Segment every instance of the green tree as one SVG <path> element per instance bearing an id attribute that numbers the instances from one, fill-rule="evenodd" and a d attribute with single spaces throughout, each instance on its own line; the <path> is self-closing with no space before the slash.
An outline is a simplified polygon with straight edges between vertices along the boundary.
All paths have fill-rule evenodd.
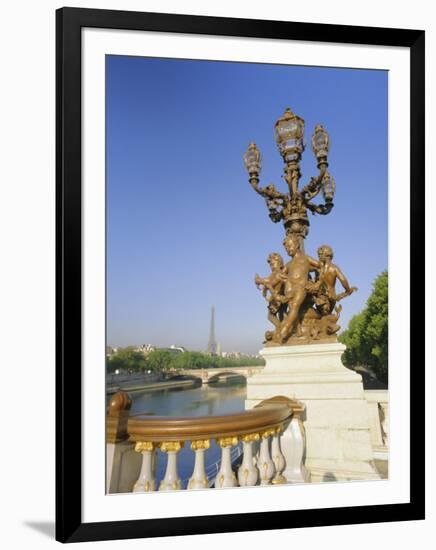
<path id="1" fill-rule="evenodd" d="M 368 365 L 372 367 L 380 380 L 387 383 L 388 379 L 388 271 L 383 271 L 375 280 L 373 284 L 373 290 L 362 312 L 352 318 L 347 329 L 339 336 L 339 340 L 348 347 L 344 355 L 344 363 L 348 366 Z"/>
<path id="2" fill-rule="evenodd" d="M 149 353 L 146 357 L 146 368 L 155 371 L 162 371 L 167 370 L 173 367 L 174 358 L 174 354 L 166 350 L 156 350 Z"/>
<path id="3" fill-rule="evenodd" d="M 173 364 L 174 368 L 181 369 L 194 369 L 209 368 L 217 366 L 217 357 L 213 357 L 208 355 L 204 353 L 192 351 L 185 352 L 175 355 Z"/>
<path id="4" fill-rule="evenodd" d="M 182 370 L 187 369 L 216 368 L 214 367 L 225 368 L 229 368 L 241 366 L 265 365 L 264 360 L 259 358 L 233 358 L 214 356 L 205 353 L 190 351 L 185 352 L 173 355 L 171 366 L 173 368 Z"/>
<path id="5" fill-rule="evenodd" d="M 248 358 L 226 358 L 215 356 L 200 352 L 190 351 L 179 353 L 175 353 L 165 350 L 155 350 L 146 355 L 140 351 L 136 351 L 133 345 L 125 348 L 119 348 L 117 352 L 107 359 L 107 372 L 111 373 L 118 369 L 121 370 L 139 372 L 146 370 L 159 371 L 164 371 L 170 369 L 178 369 L 182 370 L 221 367 L 230 368 L 240 366 L 264 365 L 264 359 Z"/>
<path id="6" fill-rule="evenodd" d="M 146 357 L 142 352 L 136 351 L 132 346 L 124 348 L 120 348 L 115 354 L 108 358 L 107 363 L 107 372 L 113 372 L 116 370 L 124 370 L 138 372 L 146 368 Z"/>

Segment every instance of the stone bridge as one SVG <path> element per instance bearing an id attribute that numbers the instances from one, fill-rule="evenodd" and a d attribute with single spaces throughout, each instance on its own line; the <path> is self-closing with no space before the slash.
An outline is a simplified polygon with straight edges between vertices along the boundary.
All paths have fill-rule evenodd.
<path id="1" fill-rule="evenodd" d="M 203 384 L 208 384 L 211 380 L 215 380 L 227 376 L 242 376 L 246 379 L 263 370 L 265 366 L 250 366 L 246 367 L 236 367 L 201 369 L 190 369 L 178 370 L 176 374 L 190 376 L 201 379 Z"/>

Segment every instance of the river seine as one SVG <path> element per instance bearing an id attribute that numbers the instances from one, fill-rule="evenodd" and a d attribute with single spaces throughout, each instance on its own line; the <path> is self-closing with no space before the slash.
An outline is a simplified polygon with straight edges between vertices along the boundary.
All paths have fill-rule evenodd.
<path id="1" fill-rule="evenodd" d="M 131 414 L 143 413 L 159 416 L 204 416 L 229 414 L 245 411 L 246 387 L 246 382 L 239 379 L 232 379 L 227 382 L 222 382 L 190 389 L 171 389 L 130 393 L 133 400 Z M 185 447 L 180 451 L 178 460 L 179 474 L 185 488 L 192 473 L 194 462 L 194 453 L 190 448 L 190 442 L 186 442 Z M 205 460 L 206 472 L 209 478 L 214 478 L 221 453 L 215 441 L 211 441 L 211 447 L 205 454 Z M 163 477 L 166 464 L 166 455 L 159 450 L 157 454 L 157 464 L 156 475 L 158 484 Z M 238 450 L 234 447 L 233 454 Z"/>

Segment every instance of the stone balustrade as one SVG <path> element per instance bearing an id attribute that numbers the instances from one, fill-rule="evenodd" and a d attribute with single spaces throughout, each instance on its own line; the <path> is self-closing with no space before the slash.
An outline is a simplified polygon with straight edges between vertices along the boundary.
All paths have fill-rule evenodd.
<path id="1" fill-rule="evenodd" d="M 301 417 L 305 407 L 300 402 L 280 396 L 264 400 L 250 410 L 235 414 L 201 417 L 163 417 L 139 415 L 129 415 L 131 400 L 125 392 L 119 392 L 112 397 L 107 418 L 107 493 L 181 490 L 184 486 L 178 472 L 178 456 L 181 449 L 188 446 L 194 455 L 194 464 L 191 476 L 186 485 L 187 490 L 276 484 L 308 481 L 304 466 L 305 438 Z M 221 450 L 220 461 L 207 471 L 205 457 L 214 439 Z M 156 473 L 158 456 L 166 459 L 165 472 L 158 484 Z M 239 464 L 236 469 L 234 461 L 237 456 Z"/>
<path id="2" fill-rule="evenodd" d="M 389 434 L 389 394 L 388 390 L 365 390 L 364 393 L 368 408 L 368 413 L 370 425 L 371 442 L 373 451 L 374 458 L 380 460 L 388 460 Z"/>

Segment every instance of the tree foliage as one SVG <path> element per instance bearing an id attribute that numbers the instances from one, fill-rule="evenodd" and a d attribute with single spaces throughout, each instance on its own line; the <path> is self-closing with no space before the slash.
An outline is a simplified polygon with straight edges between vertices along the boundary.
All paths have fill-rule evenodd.
<path id="1" fill-rule="evenodd" d="M 113 372 L 118 369 L 127 371 L 142 372 L 146 370 L 150 370 L 156 372 L 162 372 L 170 369 L 175 370 L 210 368 L 218 367 L 221 368 L 229 368 L 241 366 L 255 366 L 264 364 L 263 359 L 242 357 L 243 358 L 233 358 L 213 356 L 204 353 L 192 351 L 180 353 L 173 353 L 167 350 L 156 350 L 146 354 L 140 351 L 136 351 L 132 346 L 125 348 L 120 348 L 117 352 L 107 359 L 107 368 L 108 372 Z"/>
<path id="2" fill-rule="evenodd" d="M 121 370 L 138 372 L 147 368 L 147 363 L 145 355 L 141 352 L 136 350 L 131 346 L 118 349 L 117 353 L 108 358 L 107 363 L 107 368 L 108 372 L 113 372 L 116 370 Z"/>
<path id="3" fill-rule="evenodd" d="M 348 366 L 367 365 L 372 367 L 380 380 L 387 383 L 388 379 L 388 271 L 383 271 L 375 280 L 373 284 L 373 290 L 363 310 L 351 319 L 348 329 L 340 335 L 339 340 L 347 346 L 344 356 L 344 363 Z"/>

